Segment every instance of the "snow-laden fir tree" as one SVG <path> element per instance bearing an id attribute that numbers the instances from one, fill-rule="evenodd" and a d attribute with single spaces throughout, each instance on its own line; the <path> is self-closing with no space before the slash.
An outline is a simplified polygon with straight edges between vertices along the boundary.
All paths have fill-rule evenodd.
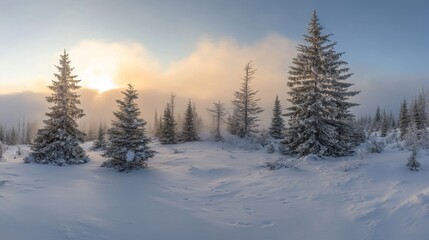
<path id="1" fill-rule="evenodd" d="M 305 45 L 297 46 L 298 55 L 293 59 L 293 64 L 290 68 L 288 85 L 290 89 L 289 93 L 292 106 L 288 108 L 289 124 L 284 142 L 286 151 L 292 154 L 302 155 L 315 154 L 321 156 L 340 156 L 350 154 L 352 146 L 351 141 L 353 116 L 348 109 L 358 104 L 348 102 L 349 98 L 359 93 L 347 90 L 353 84 L 344 82 L 352 75 L 348 73 L 349 69 L 344 66 L 348 63 L 340 59 L 343 53 L 338 53 L 334 50 L 335 42 L 331 43 L 329 39 L 330 35 L 322 35 L 323 28 L 320 24 L 315 10 L 308 28 L 308 34 L 304 36 Z"/>
<path id="2" fill-rule="evenodd" d="M 111 128 L 107 131 L 109 143 L 104 154 L 102 155 L 108 159 L 101 165 L 104 167 L 114 168 L 120 171 L 129 171 L 146 167 L 148 159 L 154 156 L 154 151 L 149 148 L 148 144 L 151 140 L 146 136 L 145 129 L 146 122 L 141 117 L 140 119 L 141 112 L 136 102 L 138 98 L 138 94 L 131 84 L 129 84 L 127 89 L 121 93 L 125 96 L 122 100 L 116 100 L 119 110 L 114 113 L 115 118 L 112 122 Z"/>
<path id="3" fill-rule="evenodd" d="M 381 122 L 381 126 L 380 127 L 381 135 L 379 136 L 383 137 L 386 137 L 387 133 L 389 129 L 389 119 L 384 109 L 383 111 Z"/>
<path id="4" fill-rule="evenodd" d="M 77 120 L 81 118 L 85 115 L 82 109 L 78 108 L 79 103 L 80 105 L 79 95 L 75 92 L 81 87 L 77 84 L 81 81 L 76 79 L 77 75 L 72 75 L 73 68 L 70 65 L 69 55 L 65 51 L 60 57 L 59 66 L 56 66 L 58 73 L 54 74 L 56 78 L 49 87 L 52 92 L 51 96 L 46 97 L 47 102 L 51 103 L 50 112 L 46 113 L 48 119 L 43 121 L 45 125 L 43 128 L 39 129 L 31 147 L 31 153 L 23 160 L 26 162 L 33 162 L 37 163 L 62 165 L 67 164 L 80 164 L 88 162 L 88 158 L 79 144 L 84 142 L 85 134 L 78 129 Z"/>
<path id="5" fill-rule="evenodd" d="M 258 132 L 257 129 L 258 125 L 257 122 L 259 121 L 258 114 L 264 110 L 258 106 L 257 103 L 260 99 L 255 98 L 258 91 L 253 90 L 250 85 L 251 81 L 254 77 L 256 71 L 253 67 L 251 60 L 244 68 L 245 74 L 242 79 L 242 83 L 240 89 L 234 92 L 233 109 L 233 115 L 230 123 L 232 128 L 238 128 L 229 132 L 232 134 L 237 135 L 242 138 L 245 138 L 253 135 Z"/>
<path id="6" fill-rule="evenodd" d="M 422 91 L 415 100 L 412 106 L 412 110 L 411 115 L 413 121 L 415 122 L 417 129 L 422 130 L 426 129 L 427 125 L 427 120 L 426 103 L 426 99 L 424 91 Z"/>
<path id="7" fill-rule="evenodd" d="M 403 141 L 404 140 L 409 128 L 410 124 L 410 119 L 406 100 L 404 100 L 401 104 L 400 108 L 399 119 L 400 137 Z"/>
<path id="8" fill-rule="evenodd" d="M 377 106 L 377 107 L 374 119 L 373 126 L 373 130 L 375 131 L 379 131 L 381 127 L 381 122 L 382 118 L 381 111 L 379 106 Z"/>
<path id="9" fill-rule="evenodd" d="M 226 109 L 223 104 L 219 101 L 214 103 L 213 102 L 213 107 L 210 109 L 208 109 L 209 114 L 212 118 L 213 124 L 212 134 L 215 141 L 222 141 L 223 139 L 222 135 L 221 134 L 221 126 L 224 121 L 224 117 L 226 116 Z"/>
<path id="10" fill-rule="evenodd" d="M 180 141 L 185 142 L 198 141 L 199 139 L 196 128 L 195 124 L 196 124 L 194 112 L 192 106 L 191 101 L 189 100 L 187 108 L 185 112 L 185 117 L 184 119 L 182 131 L 180 135 Z"/>
<path id="11" fill-rule="evenodd" d="M 159 124 L 158 120 L 159 120 L 158 116 L 157 109 L 155 109 L 154 119 L 153 128 L 153 133 L 155 137 L 158 137 L 157 132 L 158 134 Z"/>
<path id="12" fill-rule="evenodd" d="M 276 96 L 273 108 L 273 114 L 270 129 L 269 127 L 269 132 L 270 136 L 276 139 L 281 139 L 285 137 L 284 135 L 286 130 L 281 106 L 280 101 L 278 97 L 278 95 L 276 95 Z"/>
<path id="13" fill-rule="evenodd" d="M 411 152 L 411 154 L 406 165 L 410 170 L 414 171 L 418 171 L 421 164 L 417 160 L 417 151 L 415 147 L 414 147 Z"/>
<path id="14" fill-rule="evenodd" d="M 97 136 L 97 137 L 94 142 L 92 148 L 92 150 L 105 150 L 107 146 L 106 137 L 106 132 L 104 128 L 100 122 L 98 131 Z"/>
<path id="15" fill-rule="evenodd" d="M 171 103 L 168 103 L 164 111 L 161 127 L 160 132 L 159 141 L 163 144 L 173 144 L 177 143 L 176 128 L 176 123 L 172 113 Z"/>

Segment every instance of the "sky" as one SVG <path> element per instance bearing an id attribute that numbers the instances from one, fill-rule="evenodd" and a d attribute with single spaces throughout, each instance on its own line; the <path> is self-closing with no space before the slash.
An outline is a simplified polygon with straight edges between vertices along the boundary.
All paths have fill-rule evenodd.
<path id="1" fill-rule="evenodd" d="M 258 70 L 253 85 L 259 90 L 267 117 L 276 93 L 287 106 L 287 72 L 297 44 L 302 42 L 312 11 L 316 10 L 326 33 L 333 33 L 331 40 L 338 42 L 336 50 L 347 52 L 343 57 L 354 74 L 350 81 L 355 84 L 354 89 L 362 91 L 354 100 L 362 105 L 353 110 L 358 114 L 372 113 L 378 105 L 396 112 L 401 99 L 410 99 L 423 86 L 428 85 L 429 69 L 427 58 L 429 54 L 428 1 L 364 1 L 254 0 L 205 0 L 111 1 L 107 0 L 67 1 L 16 1 L 0 0 L 0 30 L 2 34 L 0 41 L 0 94 L 14 97 L 22 92 L 46 93 L 61 52 L 66 49 L 84 87 L 99 90 L 91 98 L 104 98 L 96 95 L 112 88 L 121 88 L 130 82 L 142 91 L 161 94 L 165 100 L 144 103 L 153 112 L 155 107 L 160 110 L 168 99 L 169 93 L 174 92 L 185 100 L 190 97 L 195 101 L 211 102 L 220 99 L 227 103 L 231 100 L 233 91 L 238 88 L 245 64 L 252 59 Z"/>

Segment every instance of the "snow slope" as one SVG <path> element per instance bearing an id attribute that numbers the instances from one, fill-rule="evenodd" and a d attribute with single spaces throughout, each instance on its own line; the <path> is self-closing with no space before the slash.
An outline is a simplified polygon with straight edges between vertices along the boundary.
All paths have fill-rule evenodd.
<path id="1" fill-rule="evenodd" d="M 424 168 L 418 172 L 411 172 L 404 166 L 409 153 L 396 150 L 388 150 L 382 154 L 369 154 L 362 159 L 355 157 L 336 159 L 320 159 L 308 157 L 300 161 L 295 167 L 271 171 L 263 167 L 265 162 L 281 158 L 279 154 L 268 154 L 263 151 L 247 151 L 233 147 L 227 143 L 198 142 L 167 146 L 152 144 L 158 154 L 150 161 L 147 169 L 126 174 L 99 167 L 103 159 L 98 152 L 89 152 L 91 160 L 88 164 L 64 167 L 22 163 L 23 156 L 17 156 L 15 147 L 9 147 L 0 166 L 0 239 L 131 239 L 247 239 L 414 239 L 426 239 L 429 232 L 429 175 L 426 169 L 429 164 L 428 157 L 424 155 L 418 158 Z M 89 149 L 90 143 L 85 143 L 85 148 Z"/>

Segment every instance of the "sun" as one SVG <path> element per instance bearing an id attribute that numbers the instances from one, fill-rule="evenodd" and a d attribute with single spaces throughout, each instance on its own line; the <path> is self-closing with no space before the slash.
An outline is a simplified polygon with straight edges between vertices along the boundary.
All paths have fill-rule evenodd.
<path id="1" fill-rule="evenodd" d="M 88 71 L 84 76 L 83 81 L 87 82 L 86 83 L 86 87 L 92 89 L 98 90 L 99 94 L 109 90 L 117 88 L 117 86 L 112 78 L 106 75 L 94 73 L 93 71 Z"/>

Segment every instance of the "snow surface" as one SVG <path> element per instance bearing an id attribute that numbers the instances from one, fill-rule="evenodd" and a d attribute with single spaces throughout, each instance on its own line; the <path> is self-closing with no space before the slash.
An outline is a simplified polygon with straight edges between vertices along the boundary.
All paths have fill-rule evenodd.
<path id="1" fill-rule="evenodd" d="M 415 173 L 405 167 L 410 152 L 390 149 L 381 154 L 367 154 L 348 158 L 322 159 L 312 156 L 302 159 L 294 167 L 271 171 L 264 167 L 264 163 L 282 157 L 277 154 L 268 154 L 263 151 L 247 151 L 233 147 L 227 143 L 196 142 L 184 144 L 163 146 L 156 143 L 151 146 L 159 153 L 149 161 L 149 168 L 129 173 L 121 173 L 114 170 L 99 167 L 104 159 L 100 156 L 100 152 L 88 151 L 91 161 L 87 164 L 63 167 L 22 163 L 23 156 L 17 156 L 15 147 L 9 147 L 0 163 L 0 239 L 16 240 L 39 239 L 197 239 L 211 240 L 218 239 L 250 240 L 271 239 L 427 239 L 429 222 L 429 161 L 426 155 L 419 156 L 423 169 Z M 93 143 L 86 143 L 84 148 L 89 149 Z"/>

